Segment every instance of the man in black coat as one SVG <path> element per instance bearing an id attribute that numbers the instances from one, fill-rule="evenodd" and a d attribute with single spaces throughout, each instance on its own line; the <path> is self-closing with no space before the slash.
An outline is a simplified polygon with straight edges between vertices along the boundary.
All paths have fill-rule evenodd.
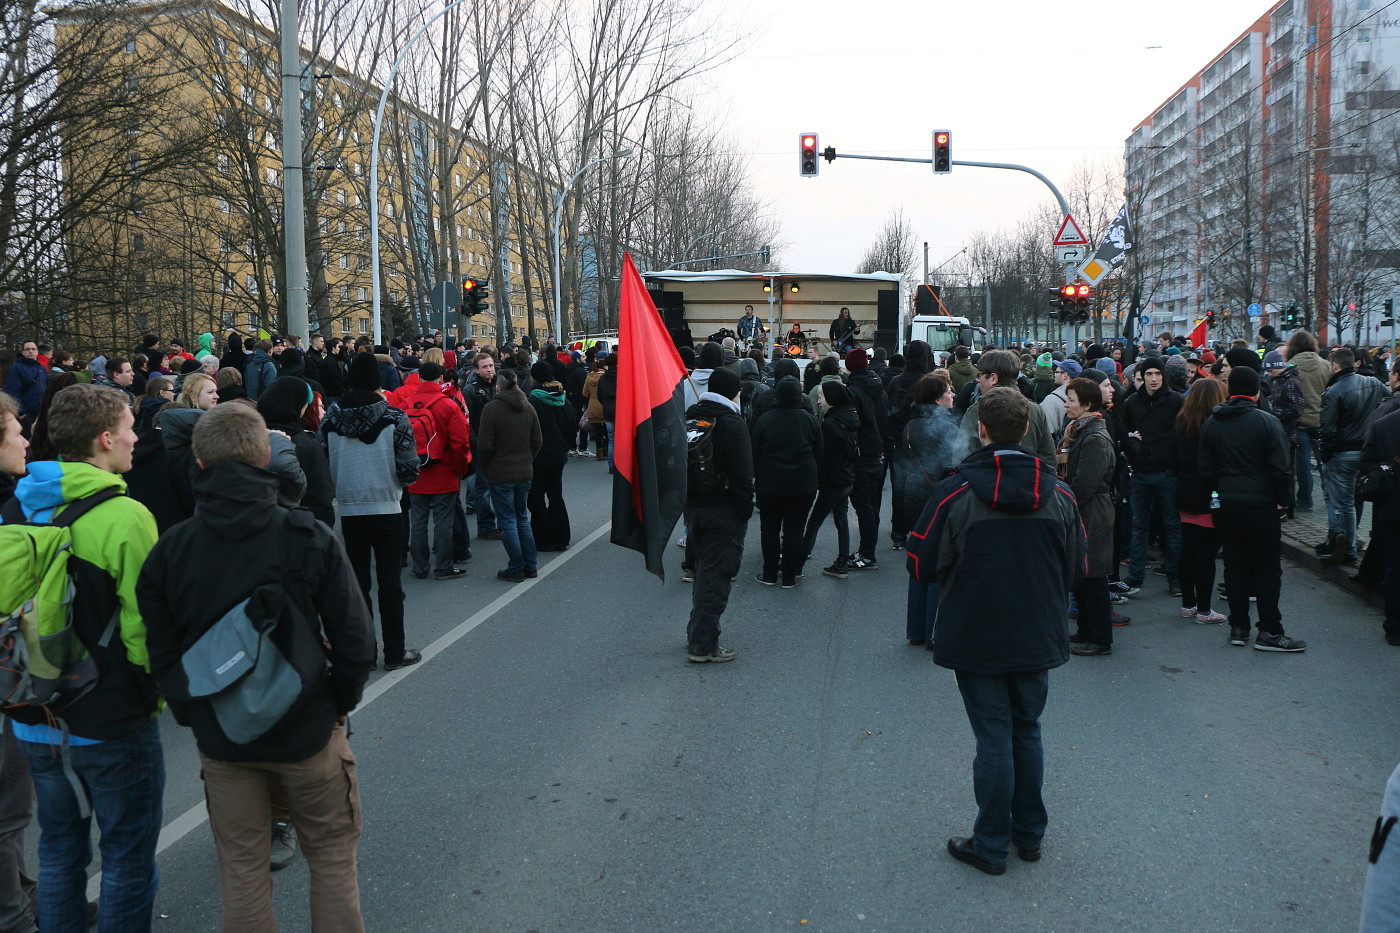
<path id="1" fill-rule="evenodd" d="M 1217 406 L 1201 428 L 1197 469 L 1205 488 L 1216 490 L 1221 504 L 1211 512 L 1222 542 L 1226 591 L 1230 609 L 1230 644 L 1246 646 L 1250 632 L 1250 597 L 1256 597 L 1258 614 L 1257 651 L 1302 652 L 1307 643 L 1284 634 L 1279 605 L 1281 585 L 1281 515 L 1294 504 L 1294 484 L 1288 445 L 1279 419 L 1258 409 L 1259 374 L 1250 367 L 1235 367 L 1229 372 L 1227 403 Z"/>
<path id="2" fill-rule="evenodd" d="M 740 382 L 737 375 L 720 367 L 711 374 L 708 388 L 686 412 L 686 418 L 712 421 L 713 460 L 722 486 L 712 491 L 687 490 L 685 512 L 688 535 L 683 580 L 693 581 L 692 606 L 687 628 L 688 660 L 695 663 L 733 661 L 736 652 L 719 644 L 720 618 L 727 605 L 733 579 L 739 572 L 747 526 L 753 510 L 754 490 L 753 460 L 749 430 L 739 413 Z"/>
<path id="3" fill-rule="evenodd" d="M 1146 576 L 1148 539 L 1154 508 L 1160 512 L 1163 531 L 1163 566 L 1171 595 L 1179 595 L 1178 566 L 1181 549 L 1181 532 L 1176 499 L 1176 478 L 1173 469 L 1173 434 L 1176 416 L 1181 407 L 1182 397 L 1165 386 L 1165 367 L 1160 357 L 1150 357 L 1138 362 L 1137 371 L 1143 375 L 1143 389 L 1129 396 L 1118 410 L 1130 440 L 1127 452 L 1132 469 L 1131 500 L 1133 531 L 1127 582 L 1130 587 L 1141 587 Z"/>
<path id="4" fill-rule="evenodd" d="M 1384 633 L 1388 644 L 1400 647 L 1400 490 L 1374 502 L 1371 544 L 1367 551 L 1378 548 L 1384 561 L 1382 575 L 1384 591 Z M 1358 466 L 1358 476 L 1364 476 L 1381 465 L 1389 463 L 1392 469 L 1400 470 L 1400 410 L 1376 419 L 1368 429 Z"/>
<path id="5" fill-rule="evenodd" d="M 850 500 L 857 519 L 858 533 L 857 552 L 848 566 L 853 570 L 875 569 L 877 565 L 875 554 L 887 454 L 890 448 L 888 421 L 889 405 L 882 381 L 868 369 L 868 356 L 863 348 L 854 348 L 847 353 L 845 361 L 849 375 L 847 386 L 854 398 L 860 419 L 858 434 L 859 455 Z"/>

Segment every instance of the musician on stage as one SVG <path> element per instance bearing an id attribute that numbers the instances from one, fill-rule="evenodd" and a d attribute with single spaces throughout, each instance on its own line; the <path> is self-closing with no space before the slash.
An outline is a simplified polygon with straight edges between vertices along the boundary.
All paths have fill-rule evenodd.
<path id="1" fill-rule="evenodd" d="M 804 347 L 807 342 L 800 323 L 795 321 L 786 336 L 785 343 L 790 346 Z"/>
<path id="2" fill-rule="evenodd" d="M 848 307 L 841 307 L 837 318 L 831 323 L 829 331 L 830 346 L 843 354 L 855 346 L 855 333 L 858 327 L 852 318 Z"/>
<path id="3" fill-rule="evenodd" d="M 738 320 L 736 329 L 739 339 L 749 341 L 753 340 L 758 330 L 759 323 L 752 305 L 745 305 L 744 314 Z"/>

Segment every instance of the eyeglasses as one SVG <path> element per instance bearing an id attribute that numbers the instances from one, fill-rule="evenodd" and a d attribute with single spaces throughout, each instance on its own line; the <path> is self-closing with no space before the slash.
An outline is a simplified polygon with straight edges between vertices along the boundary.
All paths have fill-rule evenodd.
<path id="1" fill-rule="evenodd" d="M 168 393 L 173 395 L 176 394 L 175 390 L 169 387 L 158 390 L 162 393 Z"/>

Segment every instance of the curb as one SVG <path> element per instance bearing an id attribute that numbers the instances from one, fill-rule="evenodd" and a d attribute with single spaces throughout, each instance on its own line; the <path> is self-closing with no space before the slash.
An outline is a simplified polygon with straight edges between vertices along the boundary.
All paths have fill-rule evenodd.
<path id="1" fill-rule="evenodd" d="M 1284 557 L 1300 567 L 1314 572 L 1327 581 L 1380 608 L 1384 608 L 1384 599 L 1382 591 L 1378 588 L 1365 587 L 1354 582 L 1351 578 L 1355 569 L 1330 564 L 1317 557 L 1312 548 L 1285 534 L 1282 538 L 1282 552 Z"/>

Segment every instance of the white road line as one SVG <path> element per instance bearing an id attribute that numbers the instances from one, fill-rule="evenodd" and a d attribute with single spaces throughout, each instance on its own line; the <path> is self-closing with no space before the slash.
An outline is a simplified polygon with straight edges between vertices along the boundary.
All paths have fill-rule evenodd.
<path id="1" fill-rule="evenodd" d="M 368 687 L 355 711 L 357 715 L 393 687 L 422 669 L 428 661 L 448 648 L 545 579 L 558 568 L 576 556 L 598 539 L 610 531 L 611 525 L 609 520 L 557 558 L 540 567 L 538 576 L 521 584 L 512 584 L 510 589 L 422 650 L 423 660 L 418 664 L 388 673 Z M 161 828 L 156 851 L 157 856 L 207 821 L 206 805 L 201 801 Z M 89 878 L 87 889 L 88 900 L 96 899 L 100 893 L 101 871 Z"/>

